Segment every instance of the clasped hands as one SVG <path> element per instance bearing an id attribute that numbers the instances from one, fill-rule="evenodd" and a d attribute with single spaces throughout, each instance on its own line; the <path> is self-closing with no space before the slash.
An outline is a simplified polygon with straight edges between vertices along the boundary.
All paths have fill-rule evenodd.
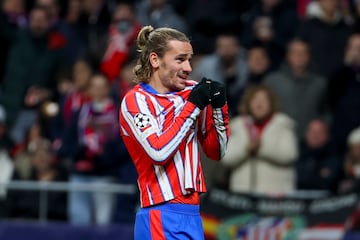
<path id="1" fill-rule="evenodd" d="M 220 108 L 224 106 L 226 102 L 226 95 L 225 88 L 224 84 L 221 83 L 207 78 L 202 78 L 202 79 L 192 90 L 188 99 L 188 101 L 192 102 L 195 105 L 202 110 L 203 109 L 209 104 L 211 104 L 212 108 Z"/>

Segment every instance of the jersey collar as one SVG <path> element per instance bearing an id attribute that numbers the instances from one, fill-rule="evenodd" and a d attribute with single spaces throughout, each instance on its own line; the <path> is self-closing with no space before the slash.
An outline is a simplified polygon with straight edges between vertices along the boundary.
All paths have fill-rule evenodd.
<path id="1" fill-rule="evenodd" d="M 158 92 L 151 86 L 151 85 L 147 83 L 141 82 L 140 85 L 144 90 L 150 93 L 155 94 L 162 94 Z M 168 93 L 164 93 L 167 94 L 171 94 L 175 92 L 166 92 Z"/>

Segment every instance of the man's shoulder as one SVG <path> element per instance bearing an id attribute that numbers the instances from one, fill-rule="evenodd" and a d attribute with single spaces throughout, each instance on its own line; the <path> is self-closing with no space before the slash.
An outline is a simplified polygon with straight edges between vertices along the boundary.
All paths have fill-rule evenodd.
<path id="1" fill-rule="evenodd" d="M 199 62 L 198 67 L 204 67 L 211 68 L 217 64 L 218 64 L 219 58 L 216 54 L 211 54 L 207 55 L 201 58 Z"/>
<path id="2" fill-rule="evenodd" d="M 135 97 L 136 97 L 136 93 L 143 92 L 140 89 L 139 83 L 138 85 L 136 85 L 126 93 L 122 101 L 123 102 L 127 101 Z"/>
<path id="3" fill-rule="evenodd" d="M 136 85 L 126 92 L 125 97 L 132 94 L 136 91 L 137 91 L 138 86 L 139 88 L 138 84 Z"/>
<path id="4" fill-rule="evenodd" d="M 286 78 L 286 73 L 284 71 L 280 70 L 275 70 L 277 71 L 270 72 L 266 77 L 265 75 L 264 82 L 265 84 L 278 83 L 283 83 L 283 79 Z"/>

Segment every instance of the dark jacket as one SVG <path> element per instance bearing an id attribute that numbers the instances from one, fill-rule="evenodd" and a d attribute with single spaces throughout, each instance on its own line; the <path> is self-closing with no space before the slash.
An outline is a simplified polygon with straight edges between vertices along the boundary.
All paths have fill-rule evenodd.
<path id="1" fill-rule="evenodd" d="M 339 149 L 344 155 L 346 150 L 346 144 L 348 135 L 352 130 L 360 125 L 360 68 L 357 68 L 348 66 L 344 66 L 334 74 L 331 78 L 329 83 L 328 92 L 328 101 L 330 105 L 332 112 L 333 116 L 332 133 L 340 149 Z"/>
<path id="2" fill-rule="evenodd" d="M 72 159 L 72 172 L 78 174 L 82 174 L 94 176 L 114 176 L 118 177 L 121 165 L 129 163 L 129 156 L 125 146 L 119 133 L 115 138 L 107 141 L 104 145 L 104 150 L 102 154 L 93 156 L 88 159 L 87 148 L 84 144 L 79 141 L 79 119 L 80 111 L 73 113 L 70 125 L 69 127 L 64 129 L 64 133 L 62 139 L 62 145 L 58 153 L 59 157 Z M 84 159 L 84 158 L 93 163 L 94 165 L 93 169 L 89 171 L 82 171 L 77 168 L 77 162 Z"/>
<path id="3" fill-rule="evenodd" d="M 302 39 L 309 43 L 311 51 L 312 63 L 313 70 L 317 73 L 322 75 L 328 77 L 332 72 L 340 67 L 343 60 L 344 51 L 348 37 L 350 36 L 352 30 L 343 20 L 339 20 L 338 22 L 331 24 L 324 22 L 317 18 L 313 18 L 303 22 L 300 26 L 298 31 L 297 36 Z"/>
<path id="4" fill-rule="evenodd" d="M 267 75 L 263 81 L 264 84 L 271 88 L 278 97 L 281 111 L 287 114 L 297 122 L 297 133 L 300 138 L 304 135 L 306 127 L 311 120 L 317 117 L 321 117 L 325 116 L 326 110 L 325 100 L 326 84 L 325 79 L 321 76 L 307 70 L 302 77 L 295 77 L 288 65 L 284 65 L 281 69 Z"/>
<path id="5" fill-rule="evenodd" d="M 31 86 L 36 86 L 49 89 L 55 92 L 56 85 L 55 76 L 57 70 L 61 64 L 62 54 L 62 46 L 57 44 L 59 43 L 56 34 L 51 33 L 41 38 L 37 38 L 33 37 L 29 30 L 12 31 L 4 21 L 3 17 L 0 13 L 0 34 L 7 37 L 12 43 L 8 53 L 7 64 L 5 68 L 5 73 L 3 81 L 2 92 L 0 102 L 5 108 L 7 112 L 7 123 L 12 124 L 16 118 L 18 112 L 23 107 L 24 99 L 27 89 Z"/>
<path id="6" fill-rule="evenodd" d="M 336 190 L 336 183 L 338 179 L 340 172 L 340 165 L 338 156 L 336 150 L 333 143 L 327 143 L 323 146 L 319 148 L 315 149 L 310 148 L 305 142 L 300 142 L 300 154 L 298 159 L 296 163 L 297 183 L 297 188 L 304 190 L 327 190 L 332 191 Z M 327 168 L 330 172 L 329 176 L 323 178 L 320 173 L 323 168 Z"/>

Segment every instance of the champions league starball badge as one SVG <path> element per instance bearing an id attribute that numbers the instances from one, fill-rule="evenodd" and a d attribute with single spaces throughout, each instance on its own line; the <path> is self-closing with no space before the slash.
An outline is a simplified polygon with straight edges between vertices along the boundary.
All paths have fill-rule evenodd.
<path id="1" fill-rule="evenodd" d="M 145 115 L 147 114 L 137 113 L 134 118 L 135 125 L 140 129 L 142 129 L 148 126 L 150 126 L 150 120 L 149 116 Z"/>

